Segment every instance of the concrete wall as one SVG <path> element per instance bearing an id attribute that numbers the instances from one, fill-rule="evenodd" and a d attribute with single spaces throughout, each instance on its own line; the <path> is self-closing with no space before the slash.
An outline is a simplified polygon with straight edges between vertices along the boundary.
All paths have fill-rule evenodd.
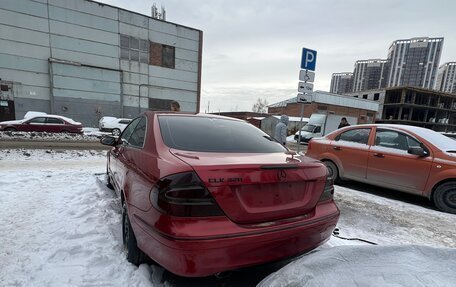
<path id="1" fill-rule="evenodd" d="M 16 117 L 20 119 L 27 110 L 36 110 L 69 116 L 88 125 L 96 124 L 96 118 L 105 115 L 134 117 L 139 111 L 149 109 L 149 98 L 178 100 L 183 111 L 198 111 L 199 104 L 201 69 L 201 46 L 202 32 L 197 30 L 162 21 L 107 5 L 87 0 L 1 0 L 0 5 L 0 80 L 13 82 L 17 91 L 14 95 L 15 99 Z M 154 42 L 175 47 L 175 69 L 166 68 L 128 60 L 120 59 L 120 35 L 126 35 Z"/>

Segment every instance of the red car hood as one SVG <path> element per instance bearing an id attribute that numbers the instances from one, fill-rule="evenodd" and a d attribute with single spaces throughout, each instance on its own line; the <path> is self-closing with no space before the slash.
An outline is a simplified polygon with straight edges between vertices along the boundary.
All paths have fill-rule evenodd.
<path id="1" fill-rule="evenodd" d="M 307 215 L 313 211 L 324 189 L 326 178 L 326 168 L 322 163 L 306 157 L 298 157 L 285 153 L 273 153 L 239 154 L 191 152 L 169 149 L 173 155 L 190 165 L 196 172 L 224 212 L 232 221 L 242 224 L 249 224 Z"/>

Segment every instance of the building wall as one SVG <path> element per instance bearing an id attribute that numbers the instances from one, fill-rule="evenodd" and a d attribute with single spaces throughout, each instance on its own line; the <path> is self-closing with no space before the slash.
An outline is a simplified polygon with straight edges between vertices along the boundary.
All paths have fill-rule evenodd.
<path id="1" fill-rule="evenodd" d="M 320 104 L 315 102 L 304 106 L 304 117 L 310 118 L 311 115 L 315 113 L 327 113 L 332 114 L 349 116 L 358 118 L 359 123 L 373 123 L 375 119 L 376 112 L 355 108 L 326 104 Z M 290 116 L 295 116 L 299 117 L 301 109 L 301 104 L 295 103 L 290 103 L 285 106 L 281 107 L 269 107 L 267 112 L 271 113 L 284 114 Z"/>
<path id="2" fill-rule="evenodd" d="M 439 73 L 436 85 L 436 90 L 443 92 L 452 93 L 456 93 L 456 62 L 448 62 L 450 63 L 446 63 L 439 68 Z"/>
<path id="3" fill-rule="evenodd" d="M 353 73 L 333 73 L 332 76 L 330 90 L 331 93 L 340 94 L 351 92 L 353 88 Z"/>
<path id="4" fill-rule="evenodd" d="M 390 69 L 387 83 L 387 87 L 404 86 L 412 86 L 426 88 L 430 89 L 434 88 L 439 63 L 443 45 L 443 38 L 417 38 L 402 40 L 398 40 L 393 42 L 389 49 L 388 58 L 390 65 Z"/>
<path id="5" fill-rule="evenodd" d="M 380 89 L 385 87 L 387 74 L 388 70 L 387 60 L 381 59 L 371 59 L 369 60 L 362 60 L 356 61 L 353 76 L 353 92 L 369 90 L 374 89 Z"/>
<path id="6" fill-rule="evenodd" d="M 399 87 L 395 88 L 386 89 L 384 106 L 382 114 L 382 119 L 378 122 L 396 124 L 402 124 L 419 126 L 443 132 L 456 132 L 456 95 L 447 93 L 438 92 L 434 90 L 411 87 Z"/>
<path id="7" fill-rule="evenodd" d="M 381 119 L 381 118 L 383 111 L 383 107 L 385 96 L 385 89 L 378 89 L 376 90 L 372 90 L 362 91 L 350 93 L 345 94 L 346 96 L 369 100 L 378 102 L 379 104 L 379 108 L 377 113 L 376 114 L 376 119 Z"/>
<path id="8" fill-rule="evenodd" d="M 162 21 L 107 5 L 87 0 L 2 0 L 0 4 L 0 81 L 13 82 L 16 117 L 20 118 L 29 110 L 36 110 L 69 116 L 88 125 L 94 125 L 99 117 L 106 115 L 133 117 L 142 110 L 151 109 L 149 98 L 179 101 L 182 111 L 199 111 L 201 67 L 202 32 L 197 30 Z M 174 68 L 150 65 L 147 60 L 124 59 L 121 55 L 121 35 L 143 40 L 147 43 L 151 42 L 174 47 Z M 151 50 L 143 50 L 141 55 L 148 56 Z"/>

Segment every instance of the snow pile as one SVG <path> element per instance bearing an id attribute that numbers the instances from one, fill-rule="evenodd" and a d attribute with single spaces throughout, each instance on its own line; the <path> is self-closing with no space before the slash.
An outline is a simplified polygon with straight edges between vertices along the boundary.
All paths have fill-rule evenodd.
<path id="1" fill-rule="evenodd" d="M 407 246 L 340 246 L 313 252 L 290 264 L 263 280 L 258 286 L 392 286 L 454 286 L 456 279 L 456 249 L 442 248 L 435 248 L 420 246 L 409 245 Z"/>
<path id="2" fill-rule="evenodd" d="M 113 192 L 106 187 L 95 174 L 104 174 L 106 161 L 104 157 L 96 156 L 89 156 L 76 160 L 53 160 L 48 157 L 40 158 L 39 154 L 32 154 L 33 161 L 0 161 L 0 171 L 2 175 L 0 182 L 0 210 L 2 243 L 0 245 L 0 286 L 153 286 L 150 280 L 151 269 L 146 264 L 139 269 L 127 262 L 122 250 L 120 204 Z"/>
<path id="3" fill-rule="evenodd" d="M 96 157 L 106 157 L 107 151 L 99 150 L 51 150 L 53 149 L 45 150 L 41 150 L 17 149 L 0 151 L 0 161 L 4 160 L 15 161 L 12 165 L 18 165 L 17 161 L 27 161 L 40 159 L 53 160 L 67 160 L 88 159 Z"/>
<path id="4" fill-rule="evenodd" d="M 108 133 L 100 133 L 102 132 L 97 133 L 89 132 L 88 134 L 60 133 L 33 132 L 12 132 L 8 131 L 6 132 L 0 132 L 0 140 L 28 140 L 51 141 L 81 141 L 85 142 L 98 141 L 101 136 Z"/>
<path id="5" fill-rule="evenodd" d="M 127 262 L 122 247 L 120 201 L 107 186 L 104 177 L 106 169 L 106 151 L 55 151 L 17 149 L 0 151 L 0 217 L 3 221 L 0 225 L 1 242 L 0 247 L 0 286 L 176 286 L 178 282 L 190 286 L 227 286 L 231 282 L 241 282 L 233 286 L 245 285 L 250 280 L 258 283 L 265 274 L 251 280 L 262 270 L 270 270 L 266 265 L 239 271 L 224 281 L 178 278 L 156 266 L 143 264 L 138 268 Z M 454 286 L 456 265 L 456 237 L 454 230 L 456 215 L 443 213 L 426 207 L 386 198 L 336 185 L 335 197 L 341 212 L 339 224 L 340 235 L 346 237 L 356 237 L 376 242 L 380 246 L 372 246 L 360 241 L 349 241 L 334 237 L 316 251 L 301 257 L 262 281 L 261 286 L 384 286 Z M 436 249 L 431 247 L 453 247 L 453 249 Z M 411 246 L 416 244 L 429 246 Z"/>

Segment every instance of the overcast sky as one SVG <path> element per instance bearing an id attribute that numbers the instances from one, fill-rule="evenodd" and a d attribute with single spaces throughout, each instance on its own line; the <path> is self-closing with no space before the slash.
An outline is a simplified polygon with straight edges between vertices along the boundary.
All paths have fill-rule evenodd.
<path id="1" fill-rule="evenodd" d="M 157 0 L 155 4 L 165 6 L 168 21 L 203 30 L 203 57 L 201 111 L 206 111 L 210 101 L 210 112 L 225 111 L 250 111 L 257 98 L 264 98 L 271 104 L 295 96 L 297 92 L 301 53 L 303 46 L 318 51 L 317 59 L 315 89 L 329 91 L 331 74 L 335 72 L 353 72 L 355 60 L 378 58 L 386 58 L 389 46 L 394 40 L 425 36 L 445 38 L 440 64 L 451 61 L 456 61 L 456 1 L 390 0 L 375 1 L 361 0 L 331 0 L 323 1 L 293 0 L 289 1 L 271 0 L 232 1 L 212 0 L 203 1 L 189 0 Z M 126 9 L 149 15 L 153 1 L 135 0 L 100 0 L 106 3 Z"/>

